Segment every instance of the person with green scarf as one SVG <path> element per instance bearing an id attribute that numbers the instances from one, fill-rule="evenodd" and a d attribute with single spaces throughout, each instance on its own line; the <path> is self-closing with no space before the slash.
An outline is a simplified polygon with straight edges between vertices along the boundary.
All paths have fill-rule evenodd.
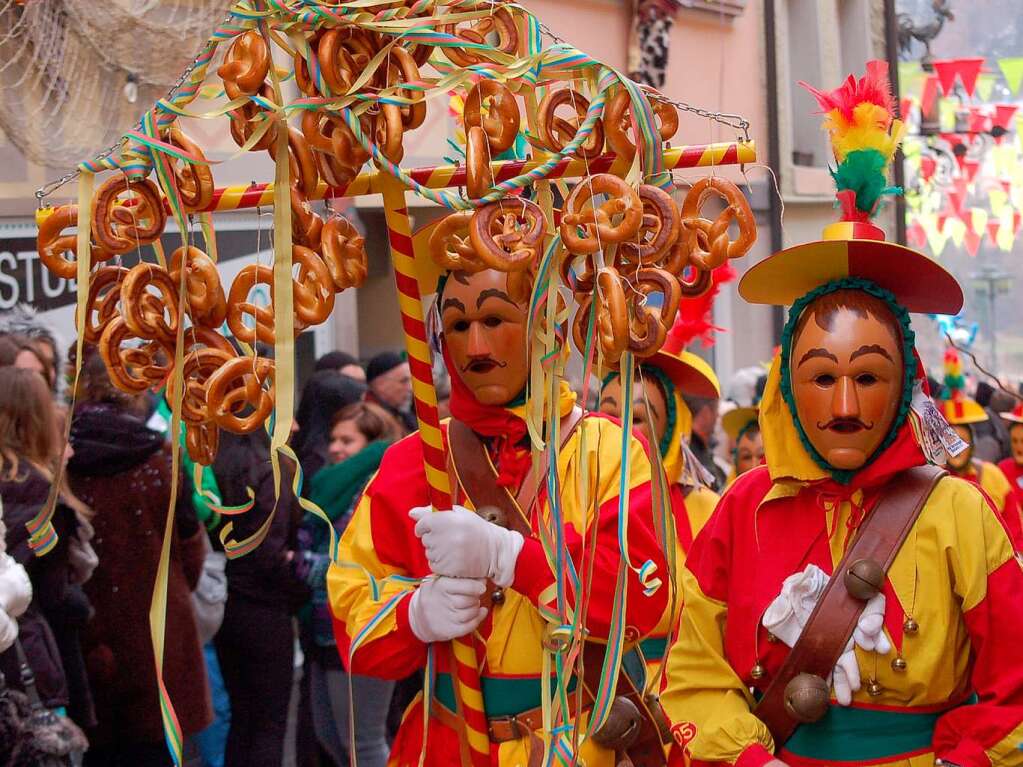
<path id="1" fill-rule="evenodd" d="M 318 742 L 338 766 L 357 762 L 364 767 L 385 767 L 389 749 L 386 739 L 386 723 L 394 682 L 356 675 L 349 676 L 343 668 L 334 637 L 326 585 L 326 573 L 330 563 L 330 531 L 320 518 L 307 512 L 299 536 L 301 552 L 297 557 L 296 569 L 312 589 L 310 609 L 305 612 L 305 627 L 309 640 L 307 669 L 311 676 L 310 693 L 314 727 Z M 316 473 L 309 483 L 309 498 L 326 513 L 339 536 L 344 530 L 363 489 L 377 470 L 388 446 L 402 434 L 401 427 L 389 413 L 375 403 L 357 402 L 343 408 L 333 417 L 327 451 L 330 464 Z M 355 755 L 349 754 L 349 722 L 355 716 Z M 349 710 L 349 700 L 354 701 L 354 710 Z"/>

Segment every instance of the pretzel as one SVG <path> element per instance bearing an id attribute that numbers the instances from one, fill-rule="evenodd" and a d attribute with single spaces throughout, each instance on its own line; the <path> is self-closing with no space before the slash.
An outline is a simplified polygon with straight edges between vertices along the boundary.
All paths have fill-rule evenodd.
<path id="1" fill-rule="evenodd" d="M 224 82 L 225 93 L 230 100 L 257 93 L 268 74 L 271 60 L 269 47 L 260 33 L 256 30 L 249 30 L 234 40 L 225 57 L 224 62 L 217 70 L 217 74 Z"/>
<path id="2" fill-rule="evenodd" d="M 371 157 L 371 153 L 365 149 L 346 122 L 342 120 L 334 127 L 331 137 L 332 154 L 338 163 L 349 169 L 353 179 L 362 167 Z M 372 114 L 366 113 L 359 117 L 360 131 L 364 137 L 369 135 L 374 128 Z"/>
<path id="3" fill-rule="evenodd" d="M 217 426 L 209 422 L 191 425 L 186 429 L 185 436 L 186 448 L 192 461 L 203 466 L 209 466 L 213 464 L 219 448 L 219 430 Z"/>
<path id="4" fill-rule="evenodd" d="M 508 9 L 504 7 L 499 7 L 491 15 L 472 22 L 470 27 L 459 29 L 457 23 L 443 25 L 440 30 L 470 43 L 487 44 L 486 35 L 496 30 L 499 39 L 496 49 L 512 56 L 517 52 L 519 45 L 518 33 L 515 21 Z M 454 47 L 442 47 L 442 52 L 456 67 L 467 68 L 490 60 L 486 53 L 480 50 L 467 50 Z M 480 4 L 479 8 L 493 9 L 493 5 L 489 2 Z M 468 12 L 469 8 L 460 9 Z"/>
<path id="5" fill-rule="evenodd" d="M 120 287 L 129 269 L 117 266 L 102 266 L 91 275 L 88 297 L 86 303 L 85 326 L 83 332 L 84 340 L 89 343 L 96 344 L 108 324 L 118 313 L 118 304 L 120 300 Z"/>
<path id="6" fill-rule="evenodd" d="M 429 252 L 435 263 L 445 270 L 466 272 L 471 274 L 481 271 L 488 267 L 477 255 L 469 236 L 469 226 L 475 211 L 456 211 L 443 218 L 435 225 L 429 240 Z"/>
<path id="7" fill-rule="evenodd" d="M 293 283 L 293 302 L 296 319 L 307 326 L 319 324 L 326 320 L 332 311 L 335 303 L 334 281 L 327 265 L 316 252 L 300 245 L 294 245 L 292 252 L 293 263 L 298 267 Z"/>
<path id="8" fill-rule="evenodd" d="M 212 328 L 197 325 L 193 325 L 185 330 L 183 334 L 184 340 L 184 346 L 186 350 L 194 350 L 202 348 L 216 349 L 232 355 L 236 353 L 234 345 L 218 331 Z"/>
<path id="9" fill-rule="evenodd" d="M 706 177 L 696 181 L 688 192 L 681 211 L 683 235 L 690 263 L 707 271 L 713 270 L 729 259 L 741 257 L 749 251 L 756 239 L 756 223 L 747 199 L 734 183 L 718 177 Z M 724 200 L 726 207 L 713 222 L 700 217 L 700 213 L 709 195 L 716 195 Z M 740 234 L 734 241 L 728 238 L 728 229 L 734 219 Z"/>
<path id="10" fill-rule="evenodd" d="M 321 96 L 317 85 L 311 78 L 308 62 L 300 49 L 294 54 L 294 68 L 295 82 L 300 91 L 307 96 Z M 325 34 L 322 30 L 316 30 L 308 40 L 310 51 L 317 51 L 319 43 Z"/>
<path id="11" fill-rule="evenodd" d="M 375 144 L 384 157 L 394 163 L 400 163 L 403 157 L 403 136 L 404 128 L 401 109 L 397 104 L 381 103 L 378 111 L 373 119 L 373 132 Z"/>
<path id="12" fill-rule="evenodd" d="M 339 27 L 324 32 L 316 48 L 320 70 L 324 81 L 335 96 L 343 96 L 349 92 L 361 72 L 369 64 L 369 57 L 360 53 L 352 54 L 343 44 L 350 35 L 350 27 Z"/>
<path id="13" fill-rule="evenodd" d="M 506 286 L 509 297 L 515 302 L 521 304 L 527 304 L 530 300 L 535 279 L 535 275 L 532 269 L 528 269 L 519 271 L 508 273 L 506 282 Z"/>
<path id="14" fill-rule="evenodd" d="M 560 229 L 563 243 L 571 252 L 580 255 L 589 255 L 595 253 L 605 245 L 623 242 L 635 236 L 642 222 L 643 210 L 642 203 L 637 192 L 623 180 L 614 175 L 603 173 L 584 179 L 577 183 L 565 202 Z M 595 194 L 606 194 L 609 199 L 597 207 L 583 208 Z M 620 214 L 621 218 L 617 224 L 612 220 Z M 578 232 L 581 226 L 584 233 Z"/>
<path id="15" fill-rule="evenodd" d="M 644 184 L 640 186 L 637 192 L 642 203 L 643 215 L 640 227 L 634 238 L 622 243 L 617 250 L 620 255 L 634 262 L 646 265 L 658 262 L 676 242 L 680 234 L 681 228 L 678 206 L 667 192 L 653 185 Z"/>
<path id="16" fill-rule="evenodd" d="M 264 358 L 235 357 L 221 365 L 206 381 L 206 403 L 211 420 L 218 426 L 234 433 L 250 433 L 261 427 L 273 410 L 273 395 L 263 387 L 264 383 L 273 376 L 274 366 L 272 361 Z"/>
<path id="17" fill-rule="evenodd" d="M 622 158 L 631 159 L 635 155 L 636 145 L 630 136 L 632 132 L 631 97 L 627 90 L 621 89 L 605 105 L 603 120 L 608 145 L 610 149 Z M 660 120 L 658 131 L 661 141 L 668 141 L 675 135 L 679 126 L 678 114 L 673 106 L 661 100 L 652 100 L 651 107 L 654 114 Z"/>
<path id="18" fill-rule="evenodd" d="M 230 121 L 230 131 L 233 139 L 239 147 L 244 147 L 258 127 L 262 125 L 264 121 L 271 121 L 268 127 L 255 143 L 247 151 L 256 151 L 269 150 L 276 142 L 278 126 L 271 113 L 261 108 L 257 103 L 250 101 L 237 109 L 231 110 L 228 114 Z M 272 87 L 265 82 L 258 93 L 267 100 L 273 101 L 274 95 Z"/>
<path id="19" fill-rule="evenodd" d="M 342 119 L 324 112 L 305 111 L 301 120 L 302 133 L 312 151 L 319 173 L 329 186 L 342 187 L 348 184 L 357 174 L 362 165 L 369 159 L 369 155 L 358 142 L 351 130 Z M 368 125 L 368 117 L 360 118 L 365 132 Z"/>
<path id="20" fill-rule="evenodd" d="M 170 279 L 176 287 L 180 285 L 182 264 L 185 260 L 185 287 L 186 307 L 193 323 L 214 328 L 218 327 L 226 320 L 227 304 L 216 263 L 208 255 L 198 248 L 189 246 L 179 248 L 172 252 L 169 270 Z"/>
<path id="21" fill-rule="evenodd" d="M 271 267 L 261 265 L 251 264 L 242 268 L 236 276 L 229 291 L 228 302 L 227 324 L 232 333 L 238 340 L 251 345 L 258 341 L 272 346 L 275 341 L 273 307 L 269 306 L 258 306 L 248 301 L 249 293 L 256 284 L 273 285 L 273 271 Z M 251 316 L 255 323 L 255 328 L 248 328 L 243 321 L 246 316 Z"/>
<path id="22" fill-rule="evenodd" d="M 486 195 L 494 186 L 493 170 L 490 164 L 490 153 L 488 148 L 486 135 L 483 128 L 479 126 L 472 126 L 467 129 L 466 136 L 466 192 L 470 199 L 479 199 Z"/>
<path id="23" fill-rule="evenodd" d="M 520 126 L 520 112 L 516 99 L 507 86 L 494 80 L 480 80 L 469 92 L 463 108 L 464 125 L 467 131 L 473 127 L 482 127 L 486 134 L 491 154 L 496 155 L 509 149 L 514 145 Z"/>
<path id="24" fill-rule="evenodd" d="M 168 156 L 176 181 L 176 185 L 184 208 L 187 212 L 199 211 L 207 207 L 212 201 L 214 189 L 213 175 L 209 166 L 204 163 L 206 158 L 200 147 L 185 135 L 178 127 L 177 123 L 173 123 L 167 137 L 168 143 L 181 149 L 188 154 L 203 162 L 195 163 L 180 161 L 172 157 Z"/>
<path id="25" fill-rule="evenodd" d="M 368 262 L 364 239 L 348 219 L 340 214 L 335 214 L 325 224 L 321 240 L 323 259 L 330 273 L 335 291 L 342 291 L 351 287 L 360 287 L 364 282 L 367 274 Z"/>
<path id="26" fill-rule="evenodd" d="M 506 272 L 525 270 L 537 260 L 545 232 L 545 221 L 542 210 L 537 204 L 523 198 L 501 200 L 487 205 L 476 210 L 471 219 L 469 228 L 470 240 L 478 258 L 491 268 Z"/>
<path id="27" fill-rule="evenodd" d="M 119 389 L 128 393 L 137 394 L 163 385 L 172 371 L 173 363 L 173 350 L 160 341 L 149 340 L 140 346 L 121 347 L 125 342 L 134 341 L 139 337 L 131 331 L 123 317 L 117 316 L 109 322 L 99 339 L 98 350 L 105 364 L 112 383 Z"/>
<path id="28" fill-rule="evenodd" d="M 92 223 L 93 237 L 100 248 L 113 254 L 124 253 L 139 246 L 149 244 L 160 237 L 166 222 L 166 213 L 160 193 L 155 184 L 148 179 L 129 180 L 123 176 L 111 176 L 96 191 L 93 198 Z M 121 195 L 128 195 L 124 200 L 120 200 Z M 121 215 L 115 217 L 115 209 Z"/>
<path id="29" fill-rule="evenodd" d="M 638 270 L 633 285 L 636 291 L 646 298 L 652 293 L 660 293 L 663 298 L 660 308 L 649 307 L 645 302 L 636 302 L 634 306 L 634 317 L 629 327 L 628 349 L 638 357 L 643 358 L 651 356 L 661 348 L 674 321 L 678 311 L 681 294 L 679 283 L 671 273 L 657 268 L 646 267 Z"/>
<path id="30" fill-rule="evenodd" d="M 318 186 L 319 176 L 315 159 L 307 141 L 301 131 L 296 128 L 289 126 L 289 175 L 292 186 L 297 188 L 305 198 L 309 198 L 315 194 Z M 275 140 L 267 150 L 271 158 L 276 160 L 277 144 Z"/>
<path id="31" fill-rule="evenodd" d="M 399 46 L 394 46 L 389 50 L 389 55 L 395 63 L 389 63 L 387 71 L 387 86 L 391 87 L 399 83 L 414 83 L 420 80 L 419 65 L 412 54 L 406 48 Z M 408 99 L 414 103 L 400 107 L 402 118 L 403 126 L 406 131 L 414 130 L 422 125 L 426 117 L 426 109 L 425 96 L 422 91 L 411 89 L 400 89 L 396 94 Z"/>
<path id="32" fill-rule="evenodd" d="M 153 264 L 142 262 L 133 267 L 124 278 L 121 289 L 122 316 L 129 330 L 139 338 L 164 341 L 173 344 L 176 338 L 178 323 L 178 300 L 177 286 L 164 268 Z M 147 292 L 148 287 L 155 287 L 159 293 L 154 294 Z"/>
<path id="33" fill-rule="evenodd" d="M 223 365 L 235 357 L 235 353 L 207 347 L 187 350 L 183 355 L 182 378 L 184 386 L 182 395 L 181 418 L 190 425 L 198 425 L 210 420 L 206 396 L 206 383 L 211 375 Z"/>
<path id="34" fill-rule="evenodd" d="M 590 104 L 588 100 L 572 88 L 548 92 L 538 107 L 537 138 L 530 142 L 552 152 L 559 153 L 574 139 L 587 114 Z M 598 117 L 590 135 L 571 155 L 584 159 L 591 159 L 601 154 L 604 146 L 604 132 L 602 122 Z M 575 116 L 568 119 L 557 116 L 557 110 L 566 104 L 574 108 Z"/>
<path id="35" fill-rule="evenodd" d="M 314 212 L 308 200 L 295 186 L 290 190 L 291 203 L 292 237 L 293 243 L 314 249 L 319 249 L 321 241 L 323 228 L 323 220 L 321 216 Z"/>
<path id="36" fill-rule="evenodd" d="M 578 293 L 590 293 L 594 287 L 595 271 L 593 257 L 589 255 L 578 257 L 566 248 L 559 265 L 563 284 L 569 287 L 574 287 L 574 291 Z M 582 261 L 582 268 L 576 268 L 581 257 Z"/>
<path id="37" fill-rule="evenodd" d="M 78 205 L 64 205 L 55 209 L 39 226 L 37 241 L 37 248 L 40 260 L 53 274 L 66 279 L 75 279 L 77 275 L 77 234 L 64 235 L 60 233 L 66 228 L 76 227 L 78 223 Z M 93 246 L 90 250 L 90 264 L 93 266 L 115 255 Z M 65 254 L 70 254 L 71 258 L 65 258 Z"/>
<path id="38" fill-rule="evenodd" d="M 612 363 L 617 362 L 626 349 L 630 339 L 628 310 L 621 278 L 614 267 L 605 267 L 597 271 L 596 280 L 596 295 L 597 304 L 595 332 L 602 352 L 605 358 Z"/>

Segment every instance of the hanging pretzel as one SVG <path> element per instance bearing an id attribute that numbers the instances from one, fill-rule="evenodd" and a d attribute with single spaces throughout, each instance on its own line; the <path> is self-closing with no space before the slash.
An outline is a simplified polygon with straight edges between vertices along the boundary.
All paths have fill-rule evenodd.
<path id="1" fill-rule="evenodd" d="M 678 282 L 672 274 L 662 269 L 646 267 L 638 270 L 632 287 L 643 297 L 658 293 L 662 296 L 661 306 L 656 308 L 647 305 L 645 301 L 635 301 L 633 309 L 634 316 L 629 326 L 628 349 L 638 357 L 643 358 L 651 356 L 663 346 L 669 330 L 674 323 L 678 310 L 681 297 L 681 290 Z"/>
<path id="2" fill-rule="evenodd" d="M 95 192 L 92 204 L 92 235 L 100 248 L 113 254 L 124 253 L 143 245 L 152 243 L 162 234 L 166 221 L 166 213 L 160 193 L 155 184 L 148 179 L 128 180 L 123 176 L 111 176 Z"/>
<path id="3" fill-rule="evenodd" d="M 374 141 L 381 153 L 389 160 L 394 163 L 400 163 L 404 155 L 403 142 L 404 128 L 401 109 L 397 104 L 381 103 L 378 111 L 373 119 L 373 131 Z"/>
<path id="4" fill-rule="evenodd" d="M 300 91 L 307 96 L 321 96 L 318 86 L 313 80 L 310 73 L 309 64 L 302 51 L 295 51 L 293 62 L 293 70 L 295 77 L 295 82 Z M 308 41 L 310 50 L 315 53 L 322 38 L 326 33 L 323 29 L 314 31 Z"/>
<path id="5" fill-rule="evenodd" d="M 573 89 L 568 88 L 549 92 L 538 106 L 537 137 L 530 142 L 554 153 L 562 152 L 575 137 L 586 116 L 590 105 L 588 100 Z M 591 134 L 571 155 L 584 159 L 591 159 L 601 154 L 604 147 L 604 133 L 602 121 L 598 118 L 593 127 Z M 574 109 L 574 116 L 566 119 L 557 115 L 557 110 L 566 105 Z"/>
<path id="6" fill-rule="evenodd" d="M 227 324 L 232 333 L 238 340 L 251 345 L 258 341 L 268 345 L 273 345 L 275 341 L 274 324 L 274 315 L 272 306 L 259 306 L 249 301 L 249 295 L 255 285 L 260 284 L 273 287 L 273 269 L 267 266 L 251 264 L 242 268 L 236 276 L 229 291 L 228 304 Z M 249 316 L 253 317 L 255 328 L 246 327 L 245 318 Z"/>
<path id="7" fill-rule="evenodd" d="M 597 271 L 596 280 L 596 299 L 597 303 L 595 332 L 604 358 L 611 363 L 616 363 L 629 345 L 629 314 L 622 281 L 617 271 L 612 267 L 605 267 Z"/>
<path id="8" fill-rule="evenodd" d="M 175 340 L 178 326 L 178 294 L 176 285 L 166 270 L 158 265 L 142 262 L 133 267 L 124 278 L 121 289 L 122 316 L 130 331 L 140 338 L 158 340 L 173 344 Z M 151 286 L 158 292 L 154 294 L 146 290 Z"/>
<path id="9" fill-rule="evenodd" d="M 347 218 L 339 214 L 334 214 L 325 224 L 321 241 L 323 259 L 330 273 L 335 291 L 342 291 L 351 287 L 359 287 L 364 283 L 368 268 L 368 259 L 365 247 L 365 240 Z"/>
<path id="10" fill-rule="evenodd" d="M 351 38 L 351 27 L 339 27 L 324 32 L 316 48 L 318 61 L 323 79 L 334 96 L 344 96 L 349 92 L 361 73 L 369 63 L 369 57 L 364 53 L 351 51 L 343 44 Z"/>
<path id="11" fill-rule="evenodd" d="M 470 43 L 487 45 L 486 35 L 495 31 L 498 36 L 497 50 L 513 56 L 519 48 L 519 38 L 515 21 L 510 11 L 504 7 L 498 7 L 493 14 L 471 22 L 469 27 L 460 28 L 458 23 L 443 25 L 440 30 Z M 490 60 L 485 51 L 476 49 L 462 49 L 455 47 L 441 47 L 442 52 L 456 67 L 467 68 Z M 492 4 L 486 2 L 479 4 L 480 8 L 494 9 Z M 459 10 L 471 10 L 467 8 Z"/>
<path id="12" fill-rule="evenodd" d="M 573 253 L 581 255 L 594 254 L 604 246 L 623 242 L 635 236 L 642 222 L 643 206 L 637 191 L 619 177 L 604 173 L 580 180 L 565 201 L 560 229 L 563 243 Z M 597 193 L 608 195 L 608 200 L 598 206 L 585 207 Z"/>
<path id="13" fill-rule="evenodd" d="M 226 320 L 227 304 L 216 263 L 200 249 L 191 246 L 177 248 L 172 254 L 169 269 L 169 274 L 172 282 L 176 287 L 180 285 L 182 263 L 185 262 L 185 285 L 186 307 L 193 323 L 214 328 L 218 327 Z"/>
<path id="14" fill-rule="evenodd" d="M 514 145 L 520 126 L 520 111 L 515 97 L 507 86 L 495 80 L 484 79 L 479 81 L 469 92 L 466 98 L 463 110 L 464 125 L 467 131 L 473 127 L 482 127 L 486 135 L 491 154 L 496 155 L 509 149 Z"/>
<path id="15" fill-rule="evenodd" d="M 139 338 L 128 326 L 123 317 L 117 316 L 110 321 L 99 338 L 98 351 L 105 364 L 112 383 L 123 392 L 137 394 L 163 385 L 173 368 L 173 349 L 162 342 L 150 340 L 140 345 L 124 346 L 125 342 L 135 344 Z"/>
<path id="16" fill-rule="evenodd" d="M 636 264 L 650 265 L 658 262 L 664 258 L 680 236 L 681 226 L 678 207 L 670 195 L 656 186 L 644 184 L 637 191 L 643 207 L 642 223 L 634 238 L 624 242 L 618 247 L 618 254 Z"/>
<path id="17" fill-rule="evenodd" d="M 411 52 L 402 46 L 392 46 L 389 52 L 389 58 L 386 87 L 391 87 L 403 83 L 415 83 L 420 81 L 420 76 L 419 66 Z M 426 108 L 425 95 L 421 90 L 411 89 L 399 89 L 396 94 L 413 102 L 400 108 L 403 126 L 406 131 L 414 130 L 422 125 L 426 117 Z"/>
<path id="18" fill-rule="evenodd" d="M 237 109 L 231 110 L 228 114 L 230 121 L 230 132 L 233 139 L 239 147 L 244 147 L 258 129 L 269 120 L 269 124 L 262 135 L 249 147 L 247 151 L 256 151 L 269 150 L 276 142 L 278 126 L 270 112 L 261 108 L 257 103 L 250 101 Z M 259 92 L 262 97 L 272 102 L 274 98 L 273 88 L 268 83 L 264 83 Z"/>
<path id="19" fill-rule="evenodd" d="M 563 284 L 573 289 L 577 293 L 590 293 L 595 285 L 595 269 L 592 255 L 578 257 L 566 249 L 563 254 L 559 266 Z"/>
<path id="20" fill-rule="evenodd" d="M 181 418 L 190 425 L 198 425 L 211 420 L 206 398 L 207 393 L 206 386 L 209 377 L 237 355 L 220 349 L 208 348 L 187 349 L 183 356 L 182 377 L 184 385 L 182 396 Z"/>
<path id="21" fill-rule="evenodd" d="M 289 163 L 290 171 L 289 175 L 292 186 L 297 188 L 305 198 L 314 196 L 318 187 L 319 177 L 315 159 L 307 141 L 301 131 L 293 127 L 289 127 Z M 276 160 L 277 145 L 275 141 L 267 150 L 271 158 Z"/>
<path id="22" fill-rule="evenodd" d="M 62 231 L 67 228 L 76 227 L 78 223 L 78 205 L 64 205 L 55 209 L 39 226 L 37 241 L 37 248 L 40 260 L 53 274 L 66 279 L 75 279 L 77 275 L 77 234 L 63 235 Z M 90 262 L 93 266 L 115 255 L 93 246 L 90 250 Z"/>
<path id="23" fill-rule="evenodd" d="M 269 47 L 260 33 L 256 30 L 250 30 L 237 37 L 228 50 L 223 63 L 217 70 L 217 75 L 223 80 L 226 95 L 231 100 L 257 93 L 262 85 L 269 71 L 271 60 Z"/>
<path id="24" fill-rule="evenodd" d="M 486 195 L 494 186 L 494 180 L 492 167 L 490 163 L 490 154 L 484 129 L 479 126 L 468 127 L 466 134 L 466 192 L 470 199 L 479 199 Z"/>
<path id="25" fill-rule="evenodd" d="M 756 223 L 747 199 L 734 183 L 719 177 L 706 177 L 695 182 L 687 194 L 681 210 L 683 233 L 690 263 L 707 271 L 713 270 L 729 259 L 741 257 L 749 251 L 756 239 Z M 713 222 L 699 216 L 709 196 L 717 196 L 725 202 L 726 207 Z M 728 229 L 733 221 L 738 225 L 739 235 L 735 240 L 729 240 Z"/>
<path id="26" fill-rule="evenodd" d="M 86 302 L 85 325 L 83 335 L 86 342 L 96 344 L 108 324 L 118 313 L 121 285 L 129 270 L 118 266 L 103 266 L 91 274 L 88 297 Z"/>
<path id="27" fill-rule="evenodd" d="M 334 283 L 327 265 L 316 252 L 300 245 L 294 245 L 292 253 L 293 263 L 298 267 L 296 275 L 293 280 L 293 303 L 296 319 L 306 326 L 316 325 L 325 321 L 333 310 L 335 299 Z"/>
<path id="28" fill-rule="evenodd" d="M 273 361 L 263 358 L 234 357 L 219 367 L 207 380 L 206 400 L 209 414 L 213 422 L 218 426 L 234 433 L 250 433 L 261 427 L 273 411 L 273 394 L 264 387 L 274 374 Z"/>
<path id="29" fill-rule="evenodd" d="M 322 217 L 314 212 L 308 200 L 295 186 L 290 190 L 291 203 L 292 235 L 293 244 L 301 245 L 315 250 L 320 248 L 324 223 Z"/>
<path id="30" fill-rule="evenodd" d="M 469 227 L 475 211 L 457 211 L 446 216 L 434 227 L 429 240 L 429 252 L 435 263 L 445 270 L 475 273 L 488 267 L 479 257 L 469 237 Z"/>
<path id="31" fill-rule="evenodd" d="M 187 452 L 192 461 L 203 466 L 211 466 L 216 458 L 219 446 L 219 430 L 217 426 L 209 421 L 199 424 L 191 425 L 186 429 L 185 438 Z"/>
<path id="32" fill-rule="evenodd" d="M 196 163 L 180 161 L 170 156 L 168 158 L 174 173 L 177 187 L 184 209 L 189 212 L 203 210 L 212 202 L 214 187 L 213 175 L 209 166 L 204 163 L 206 158 L 200 147 L 185 135 L 175 121 L 172 125 L 167 137 L 168 142 L 195 158 L 204 162 Z"/>
<path id="33" fill-rule="evenodd" d="M 501 200 L 477 209 L 471 219 L 469 228 L 470 240 L 478 258 L 491 268 L 506 272 L 525 270 L 537 260 L 545 232 L 545 220 L 542 211 L 538 205 L 523 198 Z"/>
<path id="34" fill-rule="evenodd" d="M 621 89 L 606 103 L 603 117 L 605 134 L 609 148 L 620 157 L 631 160 L 636 152 L 636 145 L 631 136 L 633 130 L 631 97 L 627 90 Z M 658 133 L 661 141 L 668 141 L 675 135 L 679 126 L 678 114 L 674 106 L 660 100 L 653 100 L 651 106 L 653 113 L 659 122 Z"/>

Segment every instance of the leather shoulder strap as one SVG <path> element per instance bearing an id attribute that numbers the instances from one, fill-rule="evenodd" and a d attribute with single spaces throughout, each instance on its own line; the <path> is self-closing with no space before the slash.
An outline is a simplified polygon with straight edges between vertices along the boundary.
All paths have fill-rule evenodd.
<path id="1" fill-rule="evenodd" d="M 851 636 L 866 602 L 848 592 L 845 579 L 852 565 L 861 560 L 872 560 L 887 572 L 934 488 L 946 472 L 938 467 L 926 465 L 912 468 L 901 473 L 887 485 L 878 504 L 861 524 L 858 532 L 809 618 L 799 638 L 753 713 L 770 729 L 777 749 L 786 742 L 800 723 L 786 707 L 786 687 L 798 674 L 809 673 L 827 680 Z"/>
<path id="2" fill-rule="evenodd" d="M 536 491 L 536 483 L 531 469 L 524 480 L 522 490 L 517 498 L 512 496 L 508 489 L 497 484 L 497 472 L 490 459 L 485 446 L 476 433 L 464 422 L 451 417 L 447 430 L 449 450 L 458 483 L 477 510 L 487 506 L 497 508 L 502 512 L 505 526 L 527 537 L 532 536 L 532 530 L 526 515 Z M 561 420 L 562 447 L 582 420 L 581 411 L 575 409 Z"/>

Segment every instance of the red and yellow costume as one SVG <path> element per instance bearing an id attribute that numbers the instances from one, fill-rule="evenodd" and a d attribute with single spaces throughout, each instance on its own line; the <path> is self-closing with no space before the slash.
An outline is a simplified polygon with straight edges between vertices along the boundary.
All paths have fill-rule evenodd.
<path id="1" fill-rule="evenodd" d="M 327 578 L 339 649 L 352 673 L 398 679 L 425 668 L 428 648 L 410 630 L 407 598 L 402 598 L 395 610 L 374 625 L 350 659 L 351 641 L 374 620 L 383 604 L 397 594 L 413 594 L 416 583 L 391 577 L 419 579 L 431 573 L 408 510 L 429 503 L 422 458 L 422 443 L 417 432 L 389 448 L 378 473 L 369 484 L 341 541 L 340 560 L 350 565 L 332 567 Z M 579 573 L 594 572 L 587 596 L 585 623 L 591 638 L 606 637 L 609 629 L 620 550 L 617 521 L 622 438 L 619 424 L 602 416 L 584 416 L 560 451 L 557 468 L 567 548 Z M 541 706 L 542 644 L 548 625 L 537 606 L 554 602 L 550 587 L 556 582 L 538 539 L 527 539 L 516 563 L 514 582 L 477 630 L 486 646 L 482 670 L 482 685 L 487 717 L 512 715 Z M 453 374 L 451 412 L 489 442 L 491 456 L 502 482 L 514 491 L 525 477 L 531 463 L 525 440 L 524 407 L 482 406 Z M 639 440 L 629 441 L 630 477 L 629 552 L 633 562 L 653 561 L 659 573 L 667 572 L 650 516 L 650 467 Z M 662 587 L 647 597 L 637 576 L 630 572 L 627 600 L 627 633 L 634 639 L 651 631 L 664 613 L 668 589 Z M 421 696 L 407 711 L 393 747 L 391 765 L 418 765 L 423 747 L 423 703 Z M 448 767 L 458 761 L 458 733 L 431 717 L 423 764 Z M 530 754 L 529 737 L 491 746 L 493 765 L 526 765 Z M 434 707 L 456 708 L 446 652 L 437 652 Z M 592 767 L 613 766 L 615 754 L 587 740 L 578 756 Z M 559 403 L 563 416 L 573 409 L 576 396 L 564 385 Z M 550 509 L 543 487 L 533 507 L 546 519 Z M 459 493 L 456 502 L 468 506 L 469 500 Z M 534 531 L 539 530 L 535 516 L 530 520 Z"/>

